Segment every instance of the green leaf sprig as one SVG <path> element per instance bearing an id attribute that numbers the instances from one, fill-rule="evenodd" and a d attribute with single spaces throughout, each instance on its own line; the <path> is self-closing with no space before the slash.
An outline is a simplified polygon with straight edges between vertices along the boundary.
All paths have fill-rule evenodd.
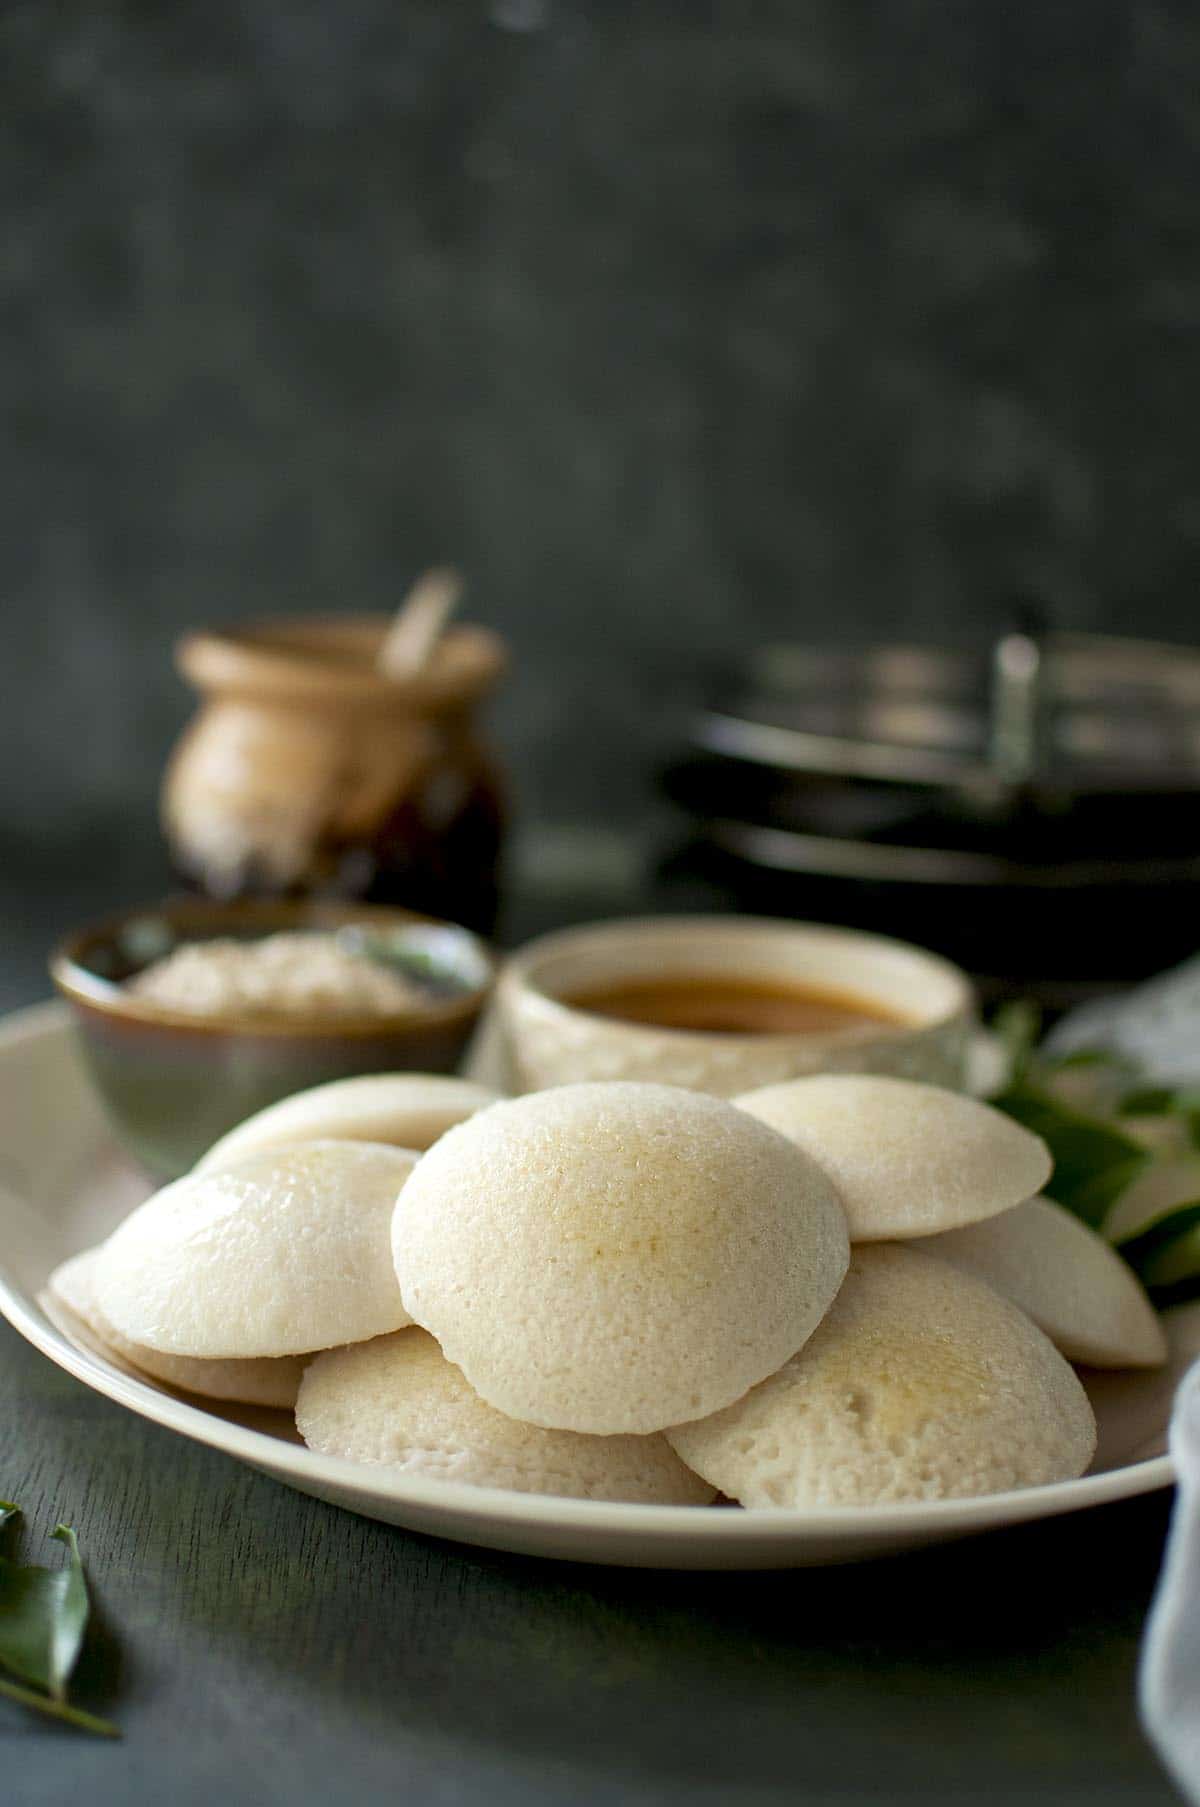
<path id="1" fill-rule="evenodd" d="M 59 1523 L 52 1536 L 67 1547 L 68 1563 L 55 1569 L 17 1563 L 0 1555 L 0 1672 L 0 1694 L 36 1711 L 95 1734 L 111 1737 L 121 1736 L 116 1726 L 69 1703 L 67 1686 L 82 1648 L 90 1612 L 90 1602 L 76 1535 L 72 1527 Z M 19 1515 L 19 1507 L 0 1500 L 0 1531 Z"/>
<path id="2" fill-rule="evenodd" d="M 1200 1088 L 1151 1085 L 1128 1058 L 1103 1049 L 1085 1050 L 1054 1060 L 1037 1048 L 1037 1022 L 1018 1006 L 993 1024 L 1011 1059 L 1008 1086 L 990 1102 L 1045 1139 L 1055 1164 L 1045 1193 L 1113 1242 L 1160 1306 L 1200 1297 L 1200 1194 L 1192 1170 L 1200 1170 Z"/>
<path id="3" fill-rule="evenodd" d="M 1100 1229 L 1115 1200 L 1147 1167 L 1154 1157 L 1114 1123 L 1108 1123 L 1060 1101 L 1052 1093 L 1027 1080 L 1011 1086 L 992 1102 L 1047 1142 L 1054 1160 L 1054 1171 L 1045 1193 L 1094 1228 Z"/>

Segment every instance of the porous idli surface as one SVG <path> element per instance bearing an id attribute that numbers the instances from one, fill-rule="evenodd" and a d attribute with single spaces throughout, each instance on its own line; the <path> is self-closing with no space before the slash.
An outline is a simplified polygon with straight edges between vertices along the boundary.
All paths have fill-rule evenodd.
<path id="1" fill-rule="evenodd" d="M 991 1219 L 926 1239 L 921 1249 L 986 1282 L 1023 1310 L 1070 1361 L 1098 1367 L 1116 1368 L 1160 1365 L 1167 1357 L 1165 1332 L 1142 1286 L 1126 1262 L 1106 1242 L 1071 1213 L 1051 1201 L 1037 1197 Z"/>
<path id="2" fill-rule="evenodd" d="M 510 1418 L 483 1402 L 429 1334 L 408 1328 L 396 1334 L 314 1357 L 307 1369 L 296 1406 L 297 1427 L 308 1446 L 323 1453 L 437 1479 L 537 1493 L 626 1502 L 703 1505 L 713 1500 L 715 1490 L 686 1467 L 661 1434 L 596 1436 L 542 1428 Z"/>
<path id="3" fill-rule="evenodd" d="M 99 1250 L 93 1249 L 72 1257 L 53 1272 L 46 1283 L 49 1294 L 62 1303 L 90 1330 L 98 1342 L 146 1375 L 171 1386 L 212 1399 L 283 1409 L 294 1408 L 305 1359 L 299 1356 L 237 1360 L 207 1360 L 165 1354 L 124 1338 L 100 1311 L 95 1301 L 94 1270 Z"/>
<path id="4" fill-rule="evenodd" d="M 452 1077 L 406 1073 L 359 1076 L 331 1082 L 290 1096 L 249 1117 L 214 1144 L 197 1165 L 196 1172 L 211 1171 L 261 1149 L 320 1139 L 347 1139 L 394 1145 L 423 1152 L 449 1128 L 500 1096 L 487 1088 Z"/>
<path id="5" fill-rule="evenodd" d="M 380 1335 L 409 1323 L 390 1258 L 389 1228 L 396 1201 L 418 1158 L 410 1151 L 360 1142 L 329 1140 L 258 1152 L 227 1168 L 186 1176 L 162 1189 L 130 1215 L 99 1250 L 94 1273 L 95 1301 L 106 1319 L 128 1340 L 171 1354 L 227 1359 L 298 1354 Z"/>
<path id="6" fill-rule="evenodd" d="M 528 1423 L 591 1434 L 648 1433 L 728 1404 L 782 1364 L 810 1335 L 837 1291 L 849 1257 L 845 1219 L 826 1175 L 793 1144 L 720 1099 L 664 1085 L 613 1082 L 564 1086 L 493 1105 L 447 1133 L 419 1162 L 394 1213 L 393 1250 L 405 1305 L 490 1405 Z"/>
<path id="7" fill-rule="evenodd" d="M 1095 1452 L 1096 1428 L 1091 1406 L 1074 1370 L 1028 1317 L 981 1281 L 925 1253 L 898 1244 L 855 1248 L 847 1277 L 826 1319 L 797 1356 L 734 1405 L 706 1419 L 669 1429 L 668 1439 L 687 1464 L 745 1507 L 825 1508 L 870 1506 L 983 1495 L 1082 1475 Z"/>
<path id="8" fill-rule="evenodd" d="M 852 1242 L 924 1237 L 997 1214 L 1035 1195 L 1049 1177 L 1053 1165 L 1045 1142 L 1010 1118 L 978 1100 L 938 1087 L 890 1077 L 830 1074 L 790 1081 L 741 1094 L 733 1103 L 792 1140 L 826 1170 L 836 1187 L 846 1213 Z"/>

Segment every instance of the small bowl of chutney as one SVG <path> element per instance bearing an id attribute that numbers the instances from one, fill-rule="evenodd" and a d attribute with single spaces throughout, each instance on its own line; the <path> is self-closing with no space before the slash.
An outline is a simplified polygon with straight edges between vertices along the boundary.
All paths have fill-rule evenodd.
<path id="1" fill-rule="evenodd" d="M 723 1096 L 820 1071 L 892 1074 L 959 1089 L 965 1082 L 967 1051 L 976 1023 L 976 998 L 968 975 L 939 956 L 907 943 L 834 926 L 735 916 L 691 916 L 636 919 L 581 926 L 544 936 L 517 952 L 504 969 L 472 1062 L 472 1075 L 516 1092 L 575 1081 L 629 1079 L 674 1084 Z"/>

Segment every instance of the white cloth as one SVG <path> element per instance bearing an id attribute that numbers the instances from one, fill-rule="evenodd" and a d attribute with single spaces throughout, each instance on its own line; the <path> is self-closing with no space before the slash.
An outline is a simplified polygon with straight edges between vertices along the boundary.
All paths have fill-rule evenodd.
<path id="1" fill-rule="evenodd" d="M 1050 1053 L 1061 1056 L 1082 1049 L 1106 1047 L 1137 1060 L 1148 1083 L 1191 1084 L 1200 1081 L 1200 955 L 1124 994 L 1091 1002 L 1070 1012 L 1050 1034 L 1045 1045 Z"/>
<path id="2" fill-rule="evenodd" d="M 1170 1447 L 1178 1475 L 1178 1489 L 1166 1554 L 1143 1645 L 1139 1682 L 1141 1713 L 1148 1734 L 1184 1795 L 1200 1805 L 1200 1361 L 1190 1369 L 1177 1391 L 1170 1428 Z"/>
<path id="3" fill-rule="evenodd" d="M 1184 1795 L 1200 1807 L 1200 1362 L 1195 1363 L 1177 1390 L 1170 1428 L 1170 1447 L 1178 1478 L 1178 1490 L 1164 1563 L 1143 1644 L 1139 1678 L 1140 1711 L 1148 1734 Z M 1049 1036 L 1047 1046 L 1055 1055 L 1092 1047 L 1107 1047 L 1137 1060 L 1149 1082 L 1172 1084 L 1200 1081 L 1200 960 L 1198 956 L 1129 993 L 1083 1006 L 1066 1017 Z"/>

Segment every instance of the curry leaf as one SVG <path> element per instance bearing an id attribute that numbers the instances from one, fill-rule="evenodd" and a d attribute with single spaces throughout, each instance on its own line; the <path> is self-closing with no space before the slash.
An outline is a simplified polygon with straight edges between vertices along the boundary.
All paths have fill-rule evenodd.
<path id="1" fill-rule="evenodd" d="M 73 1528 L 61 1523 L 53 1531 L 54 1538 L 66 1545 L 69 1554 L 66 1568 L 55 1572 L 62 1578 L 57 1611 L 52 1629 L 50 1691 L 59 1701 L 65 1698 L 66 1686 L 80 1653 L 89 1616 L 90 1604 L 77 1538 Z"/>
<path id="2" fill-rule="evenodd" d="M 105 1737 L 117 1738 L 121 1736 L 120 1730 L 110 1722 L 67 1703 L 56 1701 L 51 1697 L 0 1676 L 0 1696 L 11 1699 L 40 1713 Z"/>
<path id="3" fill-rule="evenodd" d="M 0 1665 L 23 1681 L 42 1688 L 61 1701 L 80 1644 L 87 1611 L 85 1594 L 81 1614 L 78 1587 L 71 1568 L 54 1570 L 6 1561 L 0 1564 Z"/>
<path id="4" fill-rule="evenodd" d="M 1169 1265 L 1164 1259 L 1176 1244 L 1181 1244 L 1200 1224 L 1200 1201 L 1194 1201 L 1173 1208 L 1139 1232 L 1118 1245 L 1119 1253 L 1144 1276 L 1159 1274 L 1173 1282 L 1179 1278 L 1178 1273 L 1171 1271 L 1175 1264 L 1173 1260 Z"/>
<path id="5" fill-rule="evenodd" d="M 1047 1195 L 1062 1203 L 1091 1227 L 1101 1231 L 1114 1204 L 1151 1164 L 1152 1156 L 1144 1153 L 1138 1157 L 1114 1162 L 1087 1177 L 1080 1177 L 1073 1183 L 1051 1181 L 1046 1188 Z"/>
<path id="6" fill-rule="evenodd" d="M 75 1531 L 61 1523 L 52 1534 L 68 1548 L 67 1565 L 54 1570 L 0 1559 L 0 1666 L 13 1680 L 0 1679 L 0 1693 L 89 1730 L 117 1735 L 107 1723 L 68 1705 L 67 1686 L 81 1649 L 89 1617 L 89 1598 Z M 18 1509 L 6 1503 L 0 1506 L 0 1525 L 14 1516 Z"/>
<path id="7" fill-rule="evenodd" d="M 1119 1114 L 1123 1116 L 1144 1116 L 1172 1114 L 1176 1111 L 1178 1094 L 1174 1089 L 1161 1085 L 1143 1085 L 1135 1087 L 1123 1096 L 1119 1105 Z"/>
<path id="8" fill-rule="evenodd" d="M 1195 1087 L 1177 1088 L 1161 1085 L 1143 1085 L 1127 1093 L 1120 1103 L 1120 1115 L 1124 1117 L 1170 1117 L 1181 1121 L 1193 1146 L 1200 1147 L 1200 1094 Z"/>
<path id="9" fill-rule="evenodd" d="M 1151 1158 L 1145 1149 L 1115 1125 L 1072 1108 L 1027 1082 L 1012 1086 L 993 1103 L 1046 1141 L 1054 1161 L 1054 1172 L 1045 1189 L 1047 1195 L 1070 1210 L 1097 1229 L 1117 1195 L 1147 1166 Z"/>
<path id="10" fill-rule="evenodd" d="M 39 1687 L 50 1689 L 52 1628 L 61 1578 L 50 1570 L 21 1566 L 6 1560 L 0 1567 L 0 1664 L 11 1673 Z"/>
<path id="11" fill-rule="evenodd" d="M 1119 1199 L 1138 1182 L 1188 1168 L 1187 1145 L 1200 1145 L 1200 1089 L 1150 1083 L 1126 1057 L 1082 1049 L 1061 1060 L 1047 1061 L 1036 1052 L 1028 1056 L 1005 1092 L 992 1102 L 1047 1141 L 1055 1165 L 1045 1193 L 1099 1231 Z M 1119 1240 L 1119 1251 L 1161 1306 L 1200 1295 L 1200 1199 L 1194 1191 L 1172 1192 L 1163 1188 L 1164 1209 Z M 1168 1129 L 1171 1118 L 1180 1126 L 1176 1135 Z"/>
<path id="12" fill-rule="evenodd" d="M 990 1022 L 991 1033 L 1000 1041 L 1007 1058 L 1008 1070 L 1014 1082 L 1024 1077 L 1032 1060 L 1041 1029 L 1042 1014 L 1039 1006 L 1031 1000 L 1020 999 L 1007 1002 L 997 1009 Z"/>

